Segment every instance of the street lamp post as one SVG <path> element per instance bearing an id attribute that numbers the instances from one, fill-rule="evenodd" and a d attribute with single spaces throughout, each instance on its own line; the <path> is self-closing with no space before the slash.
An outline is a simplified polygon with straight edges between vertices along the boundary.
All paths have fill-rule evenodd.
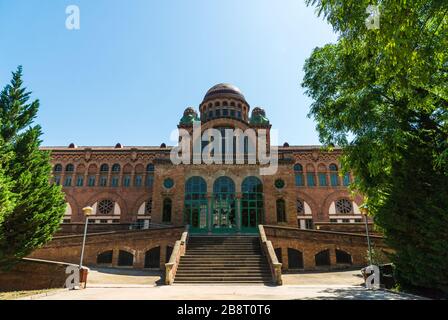
<path id="1" fill-rule="evenodd" d="M 369 255 L 368 253 L 369 259 L 369 265 L 372 265 L 372 251 L 369 233 L 368 224 L 368 208 L 366 204 L 363 204 L 360 208 L 361 213 L 365 216 L 366 238 L 367 237 L 368 249 Z"/>
<path id="2" fill-rule="evenodd" d="M 87 233 L 88 224 L 89 220 L 89 216 L 92 214 L 93 210 L 93 208 L 91 207 L 84 207 L 82 210 L 86 218 L 84 231 L 83 240 L 82 244 L 80 262 L 79 267 L 80 271 L 82 267 L 84 253 L 86 237 Z"/>

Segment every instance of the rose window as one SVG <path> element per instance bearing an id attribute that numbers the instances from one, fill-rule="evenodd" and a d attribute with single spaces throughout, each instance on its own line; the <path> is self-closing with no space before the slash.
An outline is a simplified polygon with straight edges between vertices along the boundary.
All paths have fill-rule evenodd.
<path id="1" fill-rule="evenodd" d="M 346 199 L 341 199 L 337 201 L 336 202 L 336 212 L 339 214 L 347 214 L 352 213 L 353 209 L 352 202 Z"/>
<path id="2" fill-rule="evenodd" d="M 104 215 L 113 213 L 112 212 L 114 207 L 114 205 L 113 201 L 109 200 L 103 200 L 99 202 L 98 209 L 99 213 Z"/>

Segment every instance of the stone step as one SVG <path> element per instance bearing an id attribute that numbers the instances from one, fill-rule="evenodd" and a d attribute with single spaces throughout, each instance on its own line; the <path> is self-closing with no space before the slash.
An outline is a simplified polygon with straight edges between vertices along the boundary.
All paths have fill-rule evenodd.
<path id="1" fill-rule="evenodd" d="M 180 276 L 175 278 L 175 282 L 225 282 L 246 282 L 255 281 L 266 282 L 271 281 L 271 277 L 250 277 L 246 276 L 238 277 L 233 276 L 229 277 L 225 277 L 221 276 L 217 277 L 193 277 L 189 276 L 184 277 Z"/>
<path id="2" fill-rule="evenodd" d="M 270 272 L 269 268 L 264 266 L 260 266 L 252 267 L 254 266 L 247 267 L 243 266 L 239 267 L 234 267 L 230 266 L 226 267 L 220 266 L 209 266 L 205 267 L 201 266 L 189 266 L 189 268 L 181 267 L 179 266 L 177 270 L 178 272 L 180 271 L 184 271 L 201 272 L 202 270 L 211 271 L 238 271 L 236 272 L 243 271 L 250 271 L 256 273 L 262 271 L 266 271 Z"/>
<path id="3" fill-rule="evenodd" d="M 246 270 L 238 271 L 233 270 L 229 271 L 220 271 L 206 272 L 205 270 L 202 272 L 200 272 L 200 276 L 204 277 L 225 276 L 249 276 L 247 277 L 254 276 L 269 276 L 272 274 L 268 271 L 263 271 L 251 272 Z M 180 271 L 177 271 L 176 276 L 176 277 L 181 276 L 199 276 L 197 271 L 189 271 L 184 270 Z"/>
<path id="4" fill-rule="evenodd" d="M 182 285 L 186 284 L 190 285 L 219 284 L 226 284 L 251 285 L 268 284 L 272 283 L 272 279 L 265 279 L 263 280 L 222 280 L 218 281 L 212 280 L 176 280 L 175 279 L 174 284 L 178 285 Z"/>
<path id="5" fill-rule="evenodd" d="M 255 249 L 259 250 L 262 248 L 261 247 L 253 245 L 241 246 L 242 245 L 234 246 L 225 245 L 219 246 L 221 245 L 207 246 L 208 245 L 202 246 L 198 246 L 200 245 L 195 246 L 191 245 L 187 245 L 187 250 L 198 249 L 211 249 L 216 250 L 235 249 Z"/>
<path id="6" fill-rule="evenodd" d="M 259 252 L 258 252 L 254 250 L 218 250 L 188 250 L 187 253 L 189 255 L 195 254 L 210 255 L 216 254 L 225 255 L 259 255 Z"/>
<path id="7" fill-rule="evenodd" d="M 213 256 L 207 255 L 203 256 L 199 255 L 193 255 L 191 256 L 184 256 L 179 260 L 182 262 L 194 261 L 213 262 L 225 262 L 227 261 L 235 263 L 238 262 L 261 261 L 265 262 L 264 257 L 260 257 L 255 255 L 246 255 L 244 256 L 240 255 L 236 256 L 232 255 L 219 255 Z"/>
<path id="8" fill-rule="evenodd" d="M 271 272 L 266 259 L 262 254 L 258 237 L 202 236 L 189 237 L 187 245 L 186 255 L 181 257 L 179 265 L 174 282 L 179 283 L 261 283 L 271 282 Z"/>

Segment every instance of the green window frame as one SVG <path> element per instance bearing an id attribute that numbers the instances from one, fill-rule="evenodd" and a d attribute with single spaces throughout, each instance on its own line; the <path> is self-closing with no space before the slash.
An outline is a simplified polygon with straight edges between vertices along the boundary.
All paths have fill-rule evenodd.
<path id="1" fill-rule="evenodd" d="M 319 179 L 319 185 L 322 186 L 326 186 L 328 185 L 327 178 L 327 177 L 326 173 L 318 173 Z"/>
<path id="2" fill-rule="evenodd" d="M 315 187 L 316 185 L 316 180 L 314 172 L 308 172 L 307 175 L 307 186 L 310 187 Z"/>
<path id="3" fill-rule="evenodd" d="M 84 183 L 84 177 L 80 175 L 80 176 L 77 177 L 76 186 L 78 187 L 82 187 Z"/>

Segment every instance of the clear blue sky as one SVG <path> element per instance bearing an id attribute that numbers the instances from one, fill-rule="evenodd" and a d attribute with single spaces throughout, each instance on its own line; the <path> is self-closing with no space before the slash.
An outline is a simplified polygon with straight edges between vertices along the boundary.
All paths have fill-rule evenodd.
<path id="1" fill-rule="evenodd" d="M 71 142 L 81 145 L 113 145 L 118 142 L 127 145 L 159 145 L 164 142 L 170 145 L 169 137 L 187 106 L 197 107 L 208 89 L 216 83 L 231 82 L 242 90 L 252 107 L 263 106 L 274 128 L 279 130 L 279 143 L 301 144 L 319 144 L 314 122 L 306 117 L 311 101 L 306 97 L 300 85 L 303 75 L 303 65 L 313 48 L 337 40 L 329 24 L 315 16 L 315 8 L 306 7 L 303 0 L 106 0 L 0 0 L 0 84 L 2 88 L 10 79 L 10 72 L 23 64 L 25 84 L 42 103 L 37 122 L 43 126 L 45 146 L 67 145 Z M 79 5 L 81 13 L 81 30 L 71 32 L 65 28 L 65 7 L 71 4 Z"/>

